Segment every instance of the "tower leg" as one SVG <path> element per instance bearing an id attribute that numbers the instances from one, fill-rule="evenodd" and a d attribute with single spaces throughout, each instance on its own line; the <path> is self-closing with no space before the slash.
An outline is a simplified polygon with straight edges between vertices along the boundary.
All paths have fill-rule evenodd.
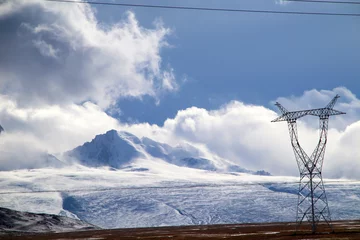
<path id="1" fill-rule="evenodd" d="M 314 234 L 317 230 L 317 226 L 318 222 L 323 220 L 327 222 L 332 230 L 330 212 L 328 206 L 325 190 L 321 173 L 327 139 L 327 134 L 328 118 L 320 118 L 320 138 L 318 144 L 310 157 L 305 152 L 301 147 L 298 140 L 296 121 L 288 121 L 289 132 L 293 149 L 298 166 L 300 174 L 297 211 L 296 218 L 297 225 L 296 230 L 304 220 L 310 223 L 312 232 Z"/>

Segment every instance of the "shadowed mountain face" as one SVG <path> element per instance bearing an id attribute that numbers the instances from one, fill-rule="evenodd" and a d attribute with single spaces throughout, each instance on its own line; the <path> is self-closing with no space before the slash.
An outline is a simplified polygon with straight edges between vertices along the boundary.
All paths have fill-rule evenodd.
<path id="1" fill-rule="evenodd" d="M 71 159 L 75 160 L 86 166 L 95 167 L 108 166 L 114 168 L 123 168 L 131 166 L 132 161 L 138 158 L 145 158 L 152 157 L 161 159 L 167 162 L 178 166 L 213 171 L 243 172 L 248 173 L 256 173 L 225 161 L 208 159 L 204 158 L 201 150 L 189 144 L 184 144 L 173 147 L 165 143 L 158 142 L 146 137 L 140 139 L 132 134 L 122 131 L 110 130 L 104 134 L 98 135 L 90 142 L 88 142 L 64 154 Z"/>
<path id="2" fill-rule="evenodd" d="M 0 231 L 7 232 L 63 232 L 85 230 L 94 230 L 99 228 L 93 225 L 87 223 L 83 221 L 62 216 L 46 214 L 38 214 L 26 212 L 22 212 L 9 209 L 5 208 L 0 208 Z"/>
<path id="3" fill-rule="evenodd" d="M 128 163 L 133 159 L 142 155 L 135 147 L 135 145 L 140 143 L 140 140 L 135 136 L 129 133 L 123 132 L 122 131 L 120 135 L 116 130 L 111 130 L 106 133 L 101 135 L 97 135 L 91 142 L 87 142 L 81 146 L 78 147 L 66 153 L 71 157 L 76 158 L 81 164 L 92 167 L 109 166 L 115 168 L 119 168 Z"/>
<path id="4" fill-rule="evenodd" d="M 4 129 L 0 124 L 0 133 L 4 131 Z"/>
<path id="5" fill-rule="evenodd" d="M 145 137 L 141 139 L 143 147 L 146 151 L 149 154 L 154 157 L 162 158 L 163 159 L 169 162 L 174 162 L 180 159 L 192 157 L 197 157 L 201 155 L 202 154 L 200 150 L 195 147 L 194 147 L 189 144 L 185 144 L 181 146 L 173 147 L 167 144 L 157 142 L 149 138 Z"/>
<path id="6" fill-rule="evenodd" d="M 205 170 L 214 171 L 218 170 L 217 168 L 211 160 L 200 157 L 202 154 L 200 150 L 195 147 L 188 144 L 185 144 L 181 146 L 173 147 L 167 144 L 157 142 L 151 139 L 145 137 L 141 139 L 143 147 L 147 153 L 154 157 L 160 158 L 172 164 L 179 166 Z"/>
<path id="7" fill-rule="evenodd" d="M 201 155 L 201 151 L 194 147 L 188 144 L 181 146 L 173 147 L 167 144 L 157 142 L 149 138 L 144 138 L 140 139 L 133 135 L 127 132 L 118 132 L 114 130 L 110 130 L 104 134 L 96 136 L 93 140 L 66 153 L 66 155 L 78 160 L 81 164 L 92 167 L 109 166 L 115 168 L 121 168 L 131 163 L 132 160 L 141 157 L 146 158 L 146 155 L 161 159 L 175 165 L 200 169 L 216 171 L 216 168 L 210 160 L 198 157 Z"/>
<path id="8" fill-rule="evenodd" d="M 173 164 L 177 165 L 178 166 L 193 168 L 197 169 L 201 169 L 211 171 L 216 171 L 217 169 L 215 165 L 209 160 L 204 158 L 200 158 L 188 157 L 189 158 L 185 158 L 174 161 Z"/>

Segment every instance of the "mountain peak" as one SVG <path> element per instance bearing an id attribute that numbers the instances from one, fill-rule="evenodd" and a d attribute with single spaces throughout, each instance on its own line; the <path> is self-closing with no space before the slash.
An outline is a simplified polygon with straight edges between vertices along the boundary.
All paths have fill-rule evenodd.
<path id="1" fill-rule="evenodd" d="M 80 146 L 66 153 L 67 156 L 77 159 L 82 164 L 93 167 L 108 166 L 118 168 L 136 158 L 143 155 L 136 149 L 134 145 L 141 141 L 137 137 L 129 133 L 125 132 L 119 132 L 115 130 L 110 130 L 104 134 L 97 135 L 91 142 L 87 142 Z"/>
<path id="2" fill-rule="evenodd" d="M 117 134 L 117 130 L 113 129 L 109 130 L 104 134 L 106 135 L 110 135 L 108 136 L 113 135 Z"/>
<path id="3" fill-rule="evenodd" d="M 114 129 L 108 131 L 104 134 L 98 135 L 96 136 L 101 136 L 105 135 L 109 140 L 113 140 L 118 137 L 126 141 L 128 141 L 132 142 L 136 144 L 140 144 L 141 142 L 141 140 L 136 136 L 128 132 L 124 131 L 118 131 Z"/>

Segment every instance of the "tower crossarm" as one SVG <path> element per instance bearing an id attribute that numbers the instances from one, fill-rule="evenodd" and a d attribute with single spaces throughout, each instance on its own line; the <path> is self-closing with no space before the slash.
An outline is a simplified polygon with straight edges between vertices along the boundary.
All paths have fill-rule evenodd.
<path id="1" fill-rule="evenodd" d="M 337 94 L 329 103 L 325 108 L 332 109 L 336 103 L 338 99 L 339 98 L 341 97 Z"/>
<path id="2" fill-rule="evenodd" d="M 307 110 L 294 111 L 290 112 L 285 109 L 281 104 L 277 102 L 275 105 L 278 107 L 282 114 L 282 115 L 272 121 L 272 122 L 289 121 L 287 122 L 295 121 L 298 119 L 307 115 L 317 116 L 323 119 L 328 118 L 329 116 L 345 114 L 346 113 L 333 109 L 333 108 L 337 101 L 340 95 L 336 95 L 329 103 L 326 107 L 322 108 L 313 109 Z"/>
<path id="3" fill-rule="evenodd" d="M 275 104 L 279 109 L 282 113 L 283 114 L 285 114 L 289 112 L 289 111 L 278 102 L 275 103 Z"/>
<path id="4" fill-rule="evenodd" d="M 272 122 L 289 121 L 293 121 L 298 119 L 307 115 L 317 116 L 321 118 L 326 118 L 330 116 L 337 115 L 345 114 L 345 113 L 340 111 L 329 108 L 320 108 L 316 109 L 306 110 L 299 111 L 287 112 L 283 114 L 277 118 L 273 120 L 272 121 Z"/>

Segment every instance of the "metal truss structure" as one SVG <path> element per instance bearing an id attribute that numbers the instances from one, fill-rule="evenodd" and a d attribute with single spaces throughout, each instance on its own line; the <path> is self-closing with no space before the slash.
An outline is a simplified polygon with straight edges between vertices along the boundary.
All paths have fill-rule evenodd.
<path id="1" fill-rule="evenodd" d="M 327 141 L 329 116 L 344 114 L 346 113 L 332 109 L 340 96 L 336 95 L 325 108 L 314 109 L 308 110 L 289 112 L 278 102 L 275 104 L 280 110 L 282 114 L 281 116 L 272 121 L 273 122 L 287 121 L 291 142 L 299 170 L 300 174 L 300 180 L 298 194 L 298 200 L 296 220 L 298 226 L 304 221 L 308 221 L 312 227 L 312 232 L 315 234 L 318 222 L 323 220 L 326 221 L 330 228 L 332 229 L 331 222 L 331 218 L 324 186 L 322 176 L 322 169 Z M 299 143 L 296 120 L 307 115 L 310 115 L 319 117 L 319 121 L 320 137 L 318 143 L 313 152 L 310 156 L 307 155 Z"/>

